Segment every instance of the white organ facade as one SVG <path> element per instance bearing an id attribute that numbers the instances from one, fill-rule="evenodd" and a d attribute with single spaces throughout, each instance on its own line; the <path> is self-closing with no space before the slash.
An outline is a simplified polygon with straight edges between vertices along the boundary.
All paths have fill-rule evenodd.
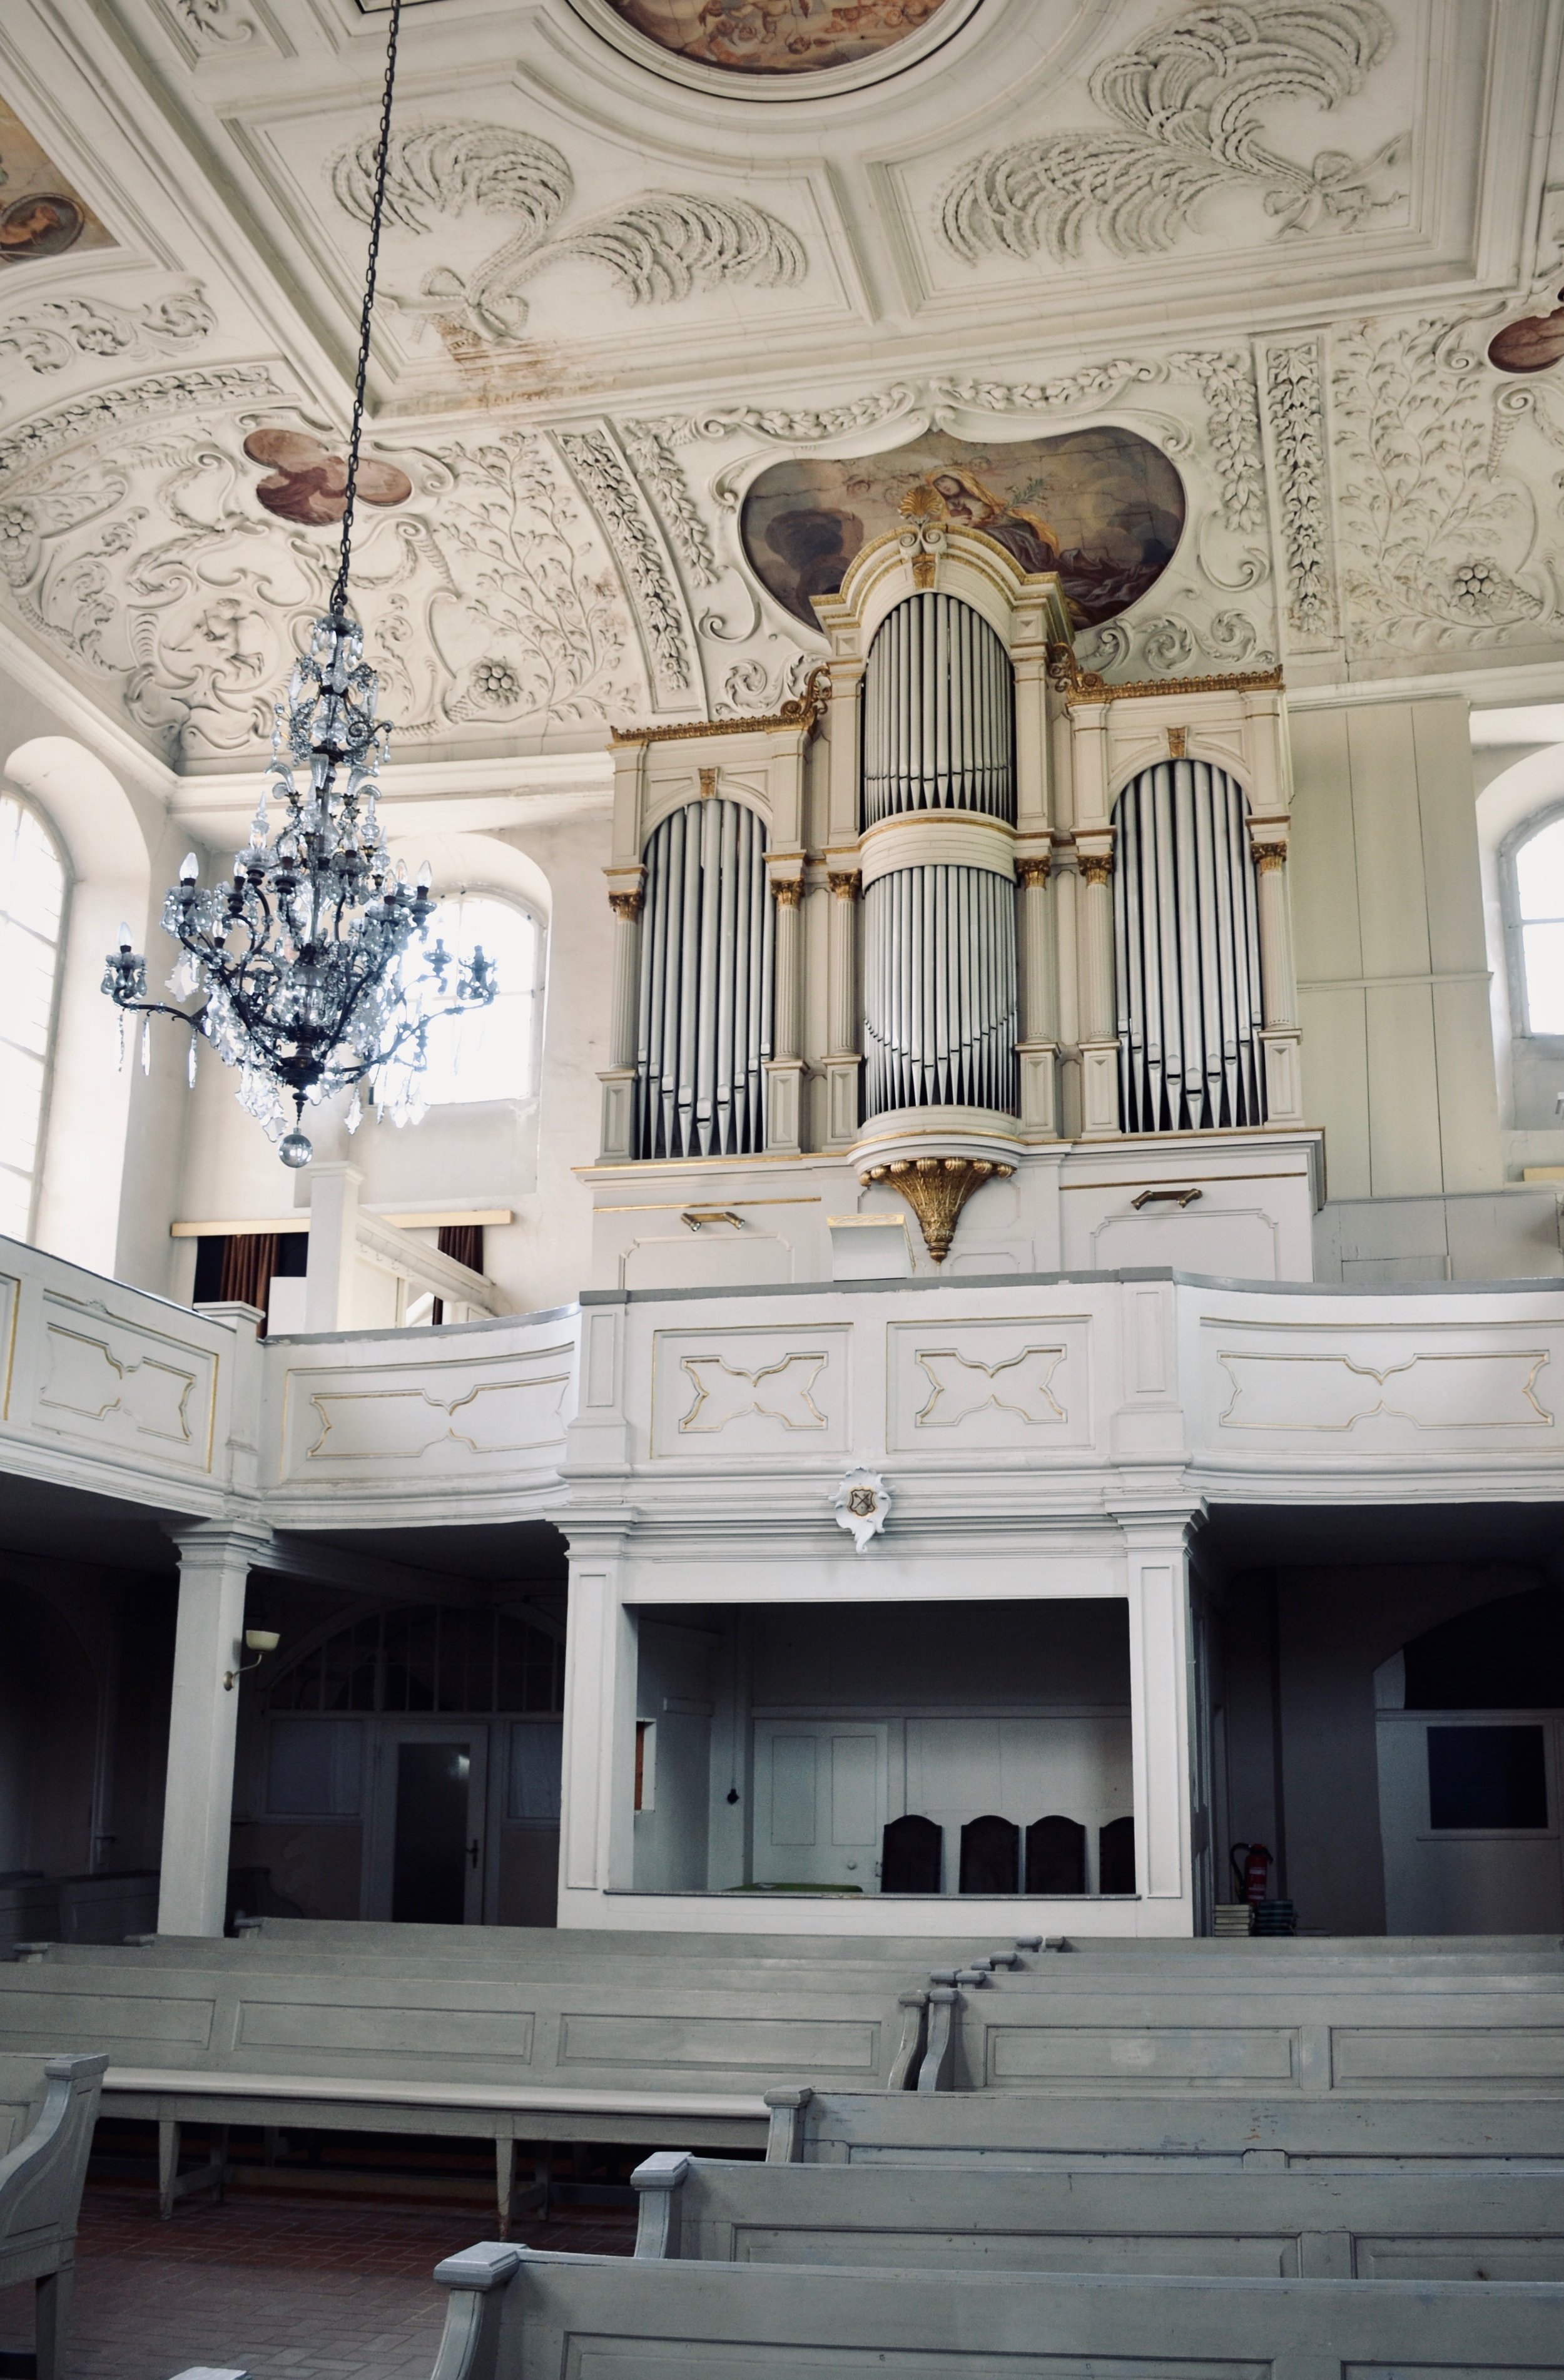
<path id="1" fill-rule="evenodd" d="M 322 588 L 325 480 L 256 455 L 333 454 L 330 258 L 351 210 L 287 79 L 306 55 L 356 138 L 370 12 L 271 0 L 243 54 L 158 7 L 146 72 L 191 160 L 232 143 L 248 263 L 235 277 L 192 213 L 180 308 L 138 225 L 153 140 L 138 92 L 103 99 L 104 241 L 59 262 L 81 332 L 0 325 L 0 939 L 10 1005 L 0 1022 L 0 1540 L 11 1579 L 0 1621 L 0 1926 L 210 1933 L 250 1914 L 762 1934 L 1201 1936 L 1235 1900 L 1235 1845 L 1305 1933 L 1558 1932 L 1564 1924 L 1559 1513 L 1564 1505 L 1564 653 L 1558 628 L 1553 366 L 1504 363 L 1506 336 L 1551 316 L 1560 215 L 1535 143 L 1496 135 L 1551 72 L 1554 11 L 1512 0 L 1446 91 L 1433 9 L 1396 0 L 1359 63 L 1371 100 L 1415 125 L 1406 170 L 1377 154 L 1356 214 L 1327 174 L 1297 221 L 1247 183 L 1144 235 L 1080 195 L 1083 250 L 1012 199 L 1031 117 L 983 159 L 930 164 L 1000 93 L 1087 122 L 1113 57 L 1160 25 L 988 0 L 896 65 L 893 159 L 867 62 L 809 99 L 668 79 L 580 8 L 410 10 L 409 49 L 455 128 L 390 227 L 370 438 L 382 478 L 360 531 L 367 631 L 396 719 L 380 822 L 409 876 L 427 861 L 454 950 L 487 939 L 502 998 L 441 1040 L 421 1121 L 312 1110 L 313 1162 L 286 1174 L 214 1057 L 121 1024 L 98 989 L 121 917 L 156 989 L 176 956 L 157 921 L 186 850 L 215 884 L 246 838 L 284 662 Z M 489 156 L 559 212 L 594 186 L 639 209 L 653 107 L 684 247 L 655 210 L 527 249 L 525 308 L 453 158 Z"/>

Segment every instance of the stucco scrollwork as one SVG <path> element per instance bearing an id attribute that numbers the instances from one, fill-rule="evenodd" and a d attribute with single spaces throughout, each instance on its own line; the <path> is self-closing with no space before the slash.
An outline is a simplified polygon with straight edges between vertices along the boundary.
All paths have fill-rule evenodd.
<path id="1" fill-rule="evenodd" d="M 686 192 L 649 191 L 556 234 L 555 226 L 576 195 L 569 161 L 551 142 L 501 125 L 459 119 L 408 127 L 392 134 L 385 208 L 389 222 L 414 235 L 430 235 L 438 218 L 473 212 L 510 221 L 512 234 L 465 277 L 448 263 L 427 273 L 418 296 L 393 298 L 403 310 L 458 322 L 480 340 L 503 343 L 522 335 L 527 311 L 522 285 L 550 265 L 574 260 L 601 262 L 632 303 L 668 302 L 704 288 L 741 282 L 769 288 L 800 283 L 808 269 L 803 246 L 785 224 L 748 200 Z M 371 217 L 377 146 L 372 136 L 338 154 L 331 168 L 332 189 L 343 210 L 363 223 Z"/>
<path id="2" fill-rule="evenodd" d="M 709 531 L 695 502 L 674 450 L 694 436 L 692 425 L 673 419 L 628 420 L 621 426 L 624 443 L 636 476 L 653 502 L 680 561 L 695 584 L 705 587 L 714 584 L 720 575 Z"/>
<path id="3" fill-rule="evenodd" d="M 8 441 L 0 441 L 0 568 L 11 613 L 75 670 L 115 685 L 129 719 L 172 756 L 242 756 L 270 733 L 274 696 L 329 586 L 334 548 L 317 529 L 283 524 L 258 507 L 239 448 L 254 410 L 139 425 L 133 402 L 114 434 L 20 456 L 6 471 Z M 487 440 L 455 440 L 402 454 L 418 492 L 409 505 L 364 528 L 355 595 L 382 675 L 385 709 L 404 740 L 472 729 L 595 723 L 645 703 L 639 670 L 628 665 L 629 622 L 603 546 L 540 436 L 512 429 Z"/>
<path id="4" fill-rule="evenodd" d="M 1264 358 L 1265 401 L 1274 460 L 1275 504 L 1285 577 L 1288 628 L 1304 643 L 1329 642 L 1337 629 L 1328 520 L 1328 462 L 1324 411 L 1323 370 L 1318 339 L 1309 337 L 1268 346 Z"/>
<path id="5" fill-rule="evenodd" d="M 1303 98 L 1328 111 L 1358 91 L 1392 45 L 1392 22 L 1376 0 L 1213 0 L 1185 8 L 1096 67 L 1087 85 L 1092 102 L 1108 121 L 1014 142 L 987 152 L 963 168 L 942 195 L 938 233 L 954 255 L 973 261 L 988 253 L 1027 260 L 1045 249 L 1061 264 L 1080 258 L 1089 233 L 1119 257 L 1148 256 L 1168 250 L 1192 226 L 1201 201 L 1217 189 L 1254 189 L 1281 235 L 1356 226 L 1405 194 L 1393 184 L 1406 135 L 1395 135 L 1365 160 L 1326 149 L 1303 165 L 1272 148 L 1264 126 L 1270 110 Z"/>
<path id="6" fill-rule="evenodd" d="M 112 358 L 147 353 L 177 353 L 208 336 L 216 320 L 199 282 L 193 283 L 138 307 L 123 306 L 103 298 L 70 297 L 42 300 L 0 319 L 0 358 L 12 358 L 39 375 L 62 371 L 82 357 Z"/>
<path id="7" fill-rule="evenodd" d="M 920 394 L 914 385 L 903 383 L 834 407 L 790 408 L 743 406 L 712 410 L 698 417 L 690 425 L 693 433 L 704 440 L 716 440 L 740 430 L 782 444 L 818 444 L 916 413 Z"/>
<path id="8" fill-rule="evenodd" d="M 1506 449 L 1521 419 L 1466 324 L 1425 318 L 1362 322 L 1333 336 L 1332 411 L 1340 543 L 1339 583 L 1351 649 L 1415 653 L 1456 646 L 1498 645 L 1528 623 L 1540 628 L 1558 617 L 1558 598 L 1534 498 L 1522 472 L 1509 466 Z M 1525 415 L 1552 423 L 1552 400 L 1539 393 Z"/>
<path id="9" fill-rule="evenodd" d="M 645 634 L 652 674 L 660 693 L 675 700 L 693 692 L 699 682 L 688 624 L 660 540 L 647 514 L 637 481 L 607 433 L 600 430 L 559 432 L 560 449 L 593 506 L 614 550 Z"/>

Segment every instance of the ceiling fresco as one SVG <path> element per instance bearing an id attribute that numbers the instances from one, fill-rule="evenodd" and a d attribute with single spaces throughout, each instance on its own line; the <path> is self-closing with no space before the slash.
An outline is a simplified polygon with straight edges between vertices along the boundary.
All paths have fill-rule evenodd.
<path id="1" fill-rule="evenodd" d="M 406 11 L 353 581 L 407 764 L 595 757 L 614 722 L 768 715 L 797 691 L 826 648 L 811 599 L 838 586 L 854 553 L 912 517 L 968 521 L 1067 588 L 1082 665 L 1119 683 L 1284 666 L 1291 687 L 1554 665 L 1564 648 L 1564 149 L 1552 78 L 1564 0 L 432 0 Z M 342 0 L 0 0 L 0 644 L 26 648 L 66 702 L 190 780 L 236 778 L 265 746 L 275 692 L 330 583 L 342 502 L 384 18 Z M 109 26 L 132 73 L 89 72 L 76 23 Z"/>
<path id="2" fill-rule="evenodd" d="M 112 236 L 8 105 L 0 99 L 0 267 L 14 267 L 58 256 L 71 249 L 88 250 L 114 246 Z"/>
<path id="3" fill-rule="evenodd" d="M 794 75 L 854 64 L 888 50 L 920 30 L 935 17 L 941 0 L 609 0 L 616 16 L 667 51 L 698 64 L 752 76 Z"/>
<path id="4" fill-rule="evenodd" d="M 1059 571 L 1078 628 L 1109 622 L 1151 589 L 1172 559 L 1185 518 L 1185 495 L 1176 468 L 1158 448 L 1130 430 L 1103 426 L 1011 443 L 976 444 L 938 433 L 863 460 L 804 458 L 776 463 L 759 474 L 744 500 L 742 533 L 746 558 L 766 587 L 794 616 L 814 625 L 811 598 L 835 592 L 855 553 L 910 517 L 933 517 L 982 529 L 1009 550 L 1027 572 Z"/>

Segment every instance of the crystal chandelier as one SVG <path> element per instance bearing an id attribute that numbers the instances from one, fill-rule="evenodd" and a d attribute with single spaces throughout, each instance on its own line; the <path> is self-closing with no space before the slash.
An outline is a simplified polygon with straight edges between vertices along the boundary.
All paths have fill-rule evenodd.
<path id="1" fill-rule="evenodd" d="M 247 847 L 236 856 L 228 887 L 201 890 L 196 855 L 188 856 L 163 910 L 163 928 L 183 952 L 167 987 L 177 1000 L 200 999 L 193 1010 L 146 998 L 147 961 L 133 952 L 128 928 L 109 957 L 102 990 L 124 1012 L 173 1016 L 189 1028 L 191 1081 L 199 1036 L 240 1072 L 239 1101 L 278 1142 L 281 1160 L 296 1169 L 309 1162 L 312 1145 L 300 1128 L 304 1108 L 352 1087 L 349 1130 L 361 1119 L 359 1087 L 367 1084 L 379 1111 L 400 1123 L 418 1116 L 428 1027 L 438 1017 L 486 1004 L 496 995 L 493 969 L 480 949 L 461 959 L 429 939 L 435 906 L 427 868 L 410 884 L 405 868 L 392 863 L 377 812 L 378 775 L 392 729 L 378 714 L 378 676 L 364 663 L 362 629 L 347 611 L 347 585 L 378 255 L 382 218 L 401 0 L 393 0 L 338 565 L 327 614 L 319 619 L 275 714 L 272 758 Z M 273 833 L 268 801 L 281 812 Z"/>

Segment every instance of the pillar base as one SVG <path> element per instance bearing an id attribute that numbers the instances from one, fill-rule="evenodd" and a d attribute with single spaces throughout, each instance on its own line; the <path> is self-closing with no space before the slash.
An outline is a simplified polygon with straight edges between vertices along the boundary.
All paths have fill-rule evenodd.
<path id="1" fill-rule="evenodd" d="M 1059 1137 L 1058 1059 L 1057 1045 L 1052 1042 L 1022 1042 L 1016 1046 L 1020 1080 L 1020 1118 L 1023 1133 L 1027 1138 L 1052 1139 Z"/>
<path id="2" fill-rule="evenodd" d="M 1119 1068 L 1120 1046 L 1117 1041 L 1083 1045 L 1080 1053 L 1082 1114 L 1081 1135 L 1083 1139 L 1115 1137 L 1121 1135 Z"/>
<path id="3" fill-rule="evenodd" d="M 1283 1127 L 1303 1123 L 1301 1079 L 1301 1033 L 1296 1027 L 1264 1029 L 1258 1037 L 1262 1045 L 1267 1104 L 1266 1120 L 1268 1124 Z"/>
<path id="4" fill-rule="evenodd" d="M 826 1127 L 822 1147 L 831 1151 L 850 1148 L 858 1136 L 860 1096 L 859 1080 L 862 1061 L 856 1054 L 849 1056 L 830 1056 L 823 1060 L 820 1071 L 826 1087 Z"/>
<path id="5" fill-rule="evenodd" d="M 802 1093 L 804 1066 L 801 1060 L 789 1059 L 767 1061 L 763 1069 L 767 1079 L 765 1150 L 768 1155 L 792 1156 L 801 1153 Z"/>
<path id="6" fill-rule="evenodd" d="M 632 1155 L 636 1073 L 634 1068 L 612 1068 L 598 1075 L 602 1087 L 600 1161 L 628 1160 Z"/>

